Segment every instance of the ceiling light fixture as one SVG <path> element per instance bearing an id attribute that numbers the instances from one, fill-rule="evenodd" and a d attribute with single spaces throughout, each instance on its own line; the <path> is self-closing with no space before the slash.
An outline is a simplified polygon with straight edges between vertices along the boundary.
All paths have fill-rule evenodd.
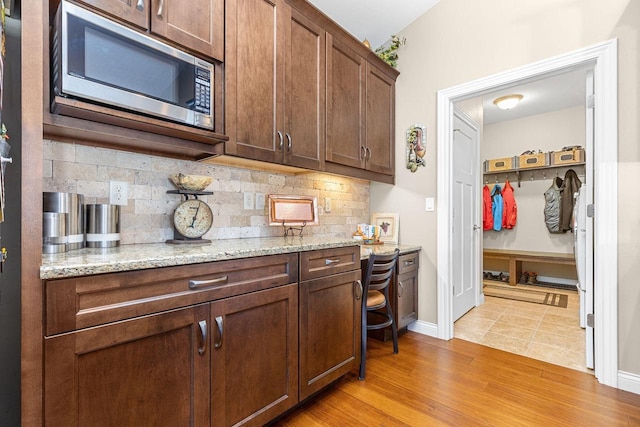
<path id="1" fill-rule="evenodd" d="M 517 94 L 506 95 L 508 96 L 499 97 L 492 102 L 499 108 L 504 110 L 513 108 L 523 99 L 523 95 Z"/>

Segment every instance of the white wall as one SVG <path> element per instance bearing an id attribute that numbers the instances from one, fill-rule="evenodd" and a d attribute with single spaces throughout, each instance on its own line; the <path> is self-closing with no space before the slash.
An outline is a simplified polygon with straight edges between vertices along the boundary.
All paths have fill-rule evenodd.
<path id="1" fill-rule="evenodd" d="M 436 273 L 436 243 L 437 233 L 436 212 L 424 212 L 424 198 L 436 195 L 435 131 L 437 91 L 614 38 L 618 38 L 619 120 L 619 180 L 621 184 L 618 228 L 619 256 L 619 369 L 640 375 L 640 340 L 636 339 L 640 326 L 640 287 L 637 279 L 640 275 L 640 246 L 638 242 L 640 234 L 640 191 L 630 190 L 627 184 L 637 182 L 640 175 L 640 96 L 639 92 L 640 58 L 640 0 L 524 0 L 520 1 L 498 0 L 443 0 L 398 34 L 408 41 L 399 51 L 396 109 L 396 187 L 373 183 L 371 187 L 371 210 L 400 212 L 400 243 L 421 244 L 419 319 L 437 324 Z M 428 130 L 427 167 L 412 173 L 404 167 L 404 132 L 413 123 L 425 123 Z"/>
<path id="2" fill-rule="evenodd" d="M 585 144 L 585 110 L 584 105 L 507 121 L 485 125 L 480 150 L 482 160 L 489 159 L 516 156 L 527 150 L 560 151 L 564 146 Z M 518 187 L 515 174 L 508 176 L 515 195 L 518 217 L 516 226 L 509 230 L 504 229 L 498 232 L 492 230 L 483 232 L 483 247 L 492 248 L 564 253 L 573 253 L 573 233 L 557 234 L 549 233 L 544 221 L 544 193 L 551 185 L 556 175 L 551 170 L 547 175 L 548 179 L 531 181 L 525 172 L 521 172 L 521 186 Z M 489 188 L 493 188 L 495 181 L 493 176 L 487 176 Z M 500 185 L 504 186 L 503 175 L 499 175 Z M 582 175 L 584 169 L 576 168 L 577 174 Z M 579 177 L 584 183 L 584 175 Z"/>

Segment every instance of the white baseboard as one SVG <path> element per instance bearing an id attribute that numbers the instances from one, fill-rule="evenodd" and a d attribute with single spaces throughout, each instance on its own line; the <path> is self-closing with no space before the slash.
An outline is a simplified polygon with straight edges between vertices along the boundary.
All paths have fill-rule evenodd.
<path id="1" fill-rule="evenodd" d="M 419 321 L 415 321 L 408 325 L 408 330 L 436 338 L 438 337 L 438 328 L 436 324 L 418 320 Z"/>
<path id="2" fill-rule="evenodd" d="M 640 394 L 640 375 L 621 371 L 618 371 L 618 388 L 622 390 L 628 391 L 636 394 Z"/>

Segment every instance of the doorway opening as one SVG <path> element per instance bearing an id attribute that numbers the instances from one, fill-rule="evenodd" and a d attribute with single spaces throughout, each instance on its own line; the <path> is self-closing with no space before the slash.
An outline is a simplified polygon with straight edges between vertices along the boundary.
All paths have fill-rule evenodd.
<path id="1" fill-rule="evenodd" d="M 594 218 L 594 249 L 593 254 L 595 363 L 595 375 L 601 383 L 617 387 L 617 264 L 617 89 L 617 40 L 606 42 L 450 88 L 438 92 L 438 133 L 437 138 L 438 150 L 438 229 L 447 231 L 438 233 L 438 338 L 449 339 L 453 337 L 452 290 L 453 271 L 455 264 L 452 255 L 453 242 L 451 232 L 454 212 L 451 188 L 454 158 L 452 150 L 454 102 L 482 95 L 503 87 L 514 86 L 526 82 L 566 72 L 593 63 L 594 81 L 594 93 L 597 104 L 594 115 L 594 141 L 589 164 L 593 171 L 593 203 L 597 208 L 597 214 Z M 481 254 L 477 250 L 474 256 L 479 260 Z M 480 224 L 478 216 L 475 223 Z"/>

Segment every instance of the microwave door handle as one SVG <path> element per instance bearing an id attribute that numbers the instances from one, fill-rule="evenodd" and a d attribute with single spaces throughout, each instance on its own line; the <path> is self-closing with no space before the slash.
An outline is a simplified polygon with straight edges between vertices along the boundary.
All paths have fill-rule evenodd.
<path id="1" fill-rule="evenodd" d="M 140 11 L 144 11 L 144 0 L 138 0 L 136 5 L 136 9 Z"/>
<path id="2" fill-rule="evenodd" d="M 158 9 L 157 14 L 158 17 L 162 18 L 163 12 L 164 0 L 160 0 Z"/>

